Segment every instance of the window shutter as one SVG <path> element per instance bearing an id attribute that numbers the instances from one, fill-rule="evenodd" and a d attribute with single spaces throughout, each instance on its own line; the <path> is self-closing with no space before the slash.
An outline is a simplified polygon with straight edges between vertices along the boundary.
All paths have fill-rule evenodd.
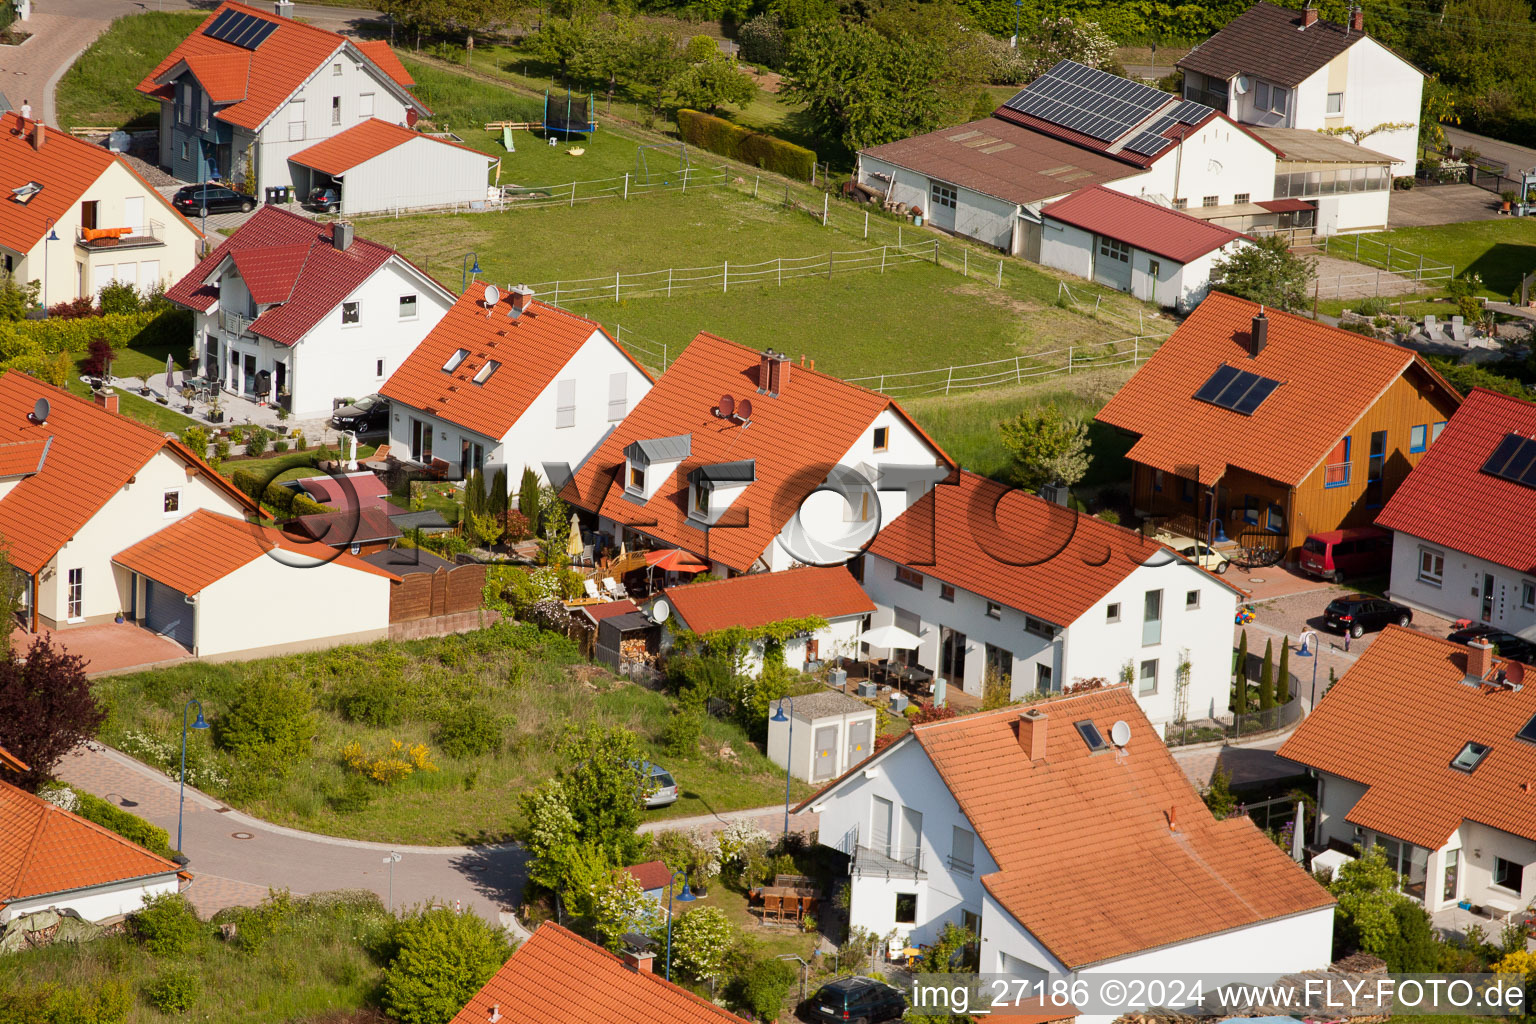
<path id="1" fill-rule="evenodd" d="M 576 380 L 562 380 L 557 382 L 557 394 L 556 429 L 576 426 Z"/>
<path id="2" fill-rule="evenodd" d="M 627 410 L 627 374 L 623 372 L 610 374 L 610 380 L 607 417 L 609 422 L 621 421 L 625 417 Z"/>

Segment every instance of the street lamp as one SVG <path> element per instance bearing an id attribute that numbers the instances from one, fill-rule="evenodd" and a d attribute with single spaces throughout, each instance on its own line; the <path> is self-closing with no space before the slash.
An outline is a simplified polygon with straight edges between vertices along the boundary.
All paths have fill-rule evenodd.
<path id="1" fill-rule="evenodd" d="M 1315 632 L 1308 630 L 1300 634 L 1301 646 L 1297 653 L 1298 657 L 1312 659 L 1313 667 L 1309 711 L 1315 709 L 1317 696 L 1316 691 L 1317 672 L 1319 655 L 1312 649 L 1319 645 L 1319 638 Z"/>
<path id="2" fill-rule="evenodd" d="M 467 252 L 461 262 L 461 295 L 466 288 L 468 280 L 472 280 L 474 275 L 478 275 L 482 270 L 478 262 L 477 252 Z M 472 259 L 474 265 L 465 267 Z"/>
<path id="3" fill-rule="evenodd" d="M 789 820 L 790 794 L 791 778 L 790 769 L 793 762 L 793 709 L 792 698 L 784 697 L 780 701 L 770 721 L 777 723 L 789 722 L 789 729 L 788 742 L 786 748 L 786 780 L 784 825 L 783 832 L 787 836 Z M 790 715 L 786 717 L 784 710 L 785 704 L 789 705 Z"/>
<path id="4" fill-rule="evenodd" d="M 1015 0 L 1015 29 L 1012 41 L 1012 46 L 1016 49 L 1018 45 L 1020 26 L 1020 17 L 1024 0 Z"/>
<path id="5" fill-rule="evenodd" d="M 392 898 L 393 872 L 394 864 L 402 860 L 402 855 L 398 852 L 392 851 L 382 859 L 382 863 L 387 864 L 389 868 L 388 897 L 387 909 L 392 912 Z"/>
<path id="6" fill-rule="evenodd" d="M 56 222 L 55 218 L 50 217 L 45 219 L 45 228 L 47 232 L 45 239 L 45 254 L 44 277 L 42 303 L 45 312 L 48 307 L 48 284 L 49 278 L 50 248 L 49 243 L 61 240 L 53 228 Z"/>
<path id="7" fill-rule="evenodd" d="M 198 708 L 198 713 L 195 721 L 191 723 L 190 728 L 198 730 L 207 730 L 209 726 L 204 717 L 203 708 L 199 700 L 193 697 L 184 708 L 183 731 L 178 817 L 177 852 L 182 851 L 185 778 L 187 734 L 188 727 L 187 714 L 194 703 Z"/>
<path id="8" fill-rule="evenodd" d="M 673 912 L 674 888 L 675 884 L 680 878 L 683 882 L 683 890 L 675 896 L 676 902 L 684 903 L 696 901 L 697 897 L 690 891 L 685 872 L 674 873 L 669 879 L 668 888 L 668 912 L 665 974 L 666 980 L 670 981 Z"/>

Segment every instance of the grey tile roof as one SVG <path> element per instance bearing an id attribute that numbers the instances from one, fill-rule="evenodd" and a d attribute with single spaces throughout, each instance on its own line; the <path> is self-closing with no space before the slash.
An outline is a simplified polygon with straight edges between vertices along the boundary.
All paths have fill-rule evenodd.
<path id="1" fill-rule="evenodd" d="M 750 459 L 700 466 L 689 473 L 690 482 L 696 482 L 701 479 L 716 482 L 752 482 L 756 480 L 755 460 Z"/>
<path id="2" fill-rule="evenodd" d="M 870 706 L 857 699 L 831 689 L 793 697 L 791 701 L 794 717 L 804 720 L 809 720 L 856 713 L 874 711 Z"/>

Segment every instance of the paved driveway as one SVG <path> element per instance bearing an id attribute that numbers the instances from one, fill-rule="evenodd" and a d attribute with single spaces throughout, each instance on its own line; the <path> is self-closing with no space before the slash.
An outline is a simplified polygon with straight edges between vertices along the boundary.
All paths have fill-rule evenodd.
<path id="1" fill-rule="evenodd" d="M 1436 225 L 1493 219 L 1503 216 L 1497 211 L 1501 201 L 1494 193 L 1470 184 L 1448 184 L 1433 186 L 1421 186 L 1405 191 L 1395 191 L 1390 195 L 1389 228 Z"/>
<path id="2" fill-rule="evenodd" d="M 190 656 L 187 650 L 173 641 L 134 624 L 124 622 L 74 627 L 56 632 L 42 630 L 42 635 L 49 637 L 67 652 L 84 658 L 87 676 L 94 676 L 172 664 L 186 659 Z M 20 650 L 32 642 L 33 635 L 16 628 L 11 635 L 12 648 Z"/>

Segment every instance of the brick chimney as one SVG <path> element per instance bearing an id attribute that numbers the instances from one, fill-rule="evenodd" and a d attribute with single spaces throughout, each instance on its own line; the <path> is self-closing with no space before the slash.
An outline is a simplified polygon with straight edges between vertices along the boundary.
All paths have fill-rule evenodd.
<path id="1" fill-rule="evenodd" d="M 1354 32 L 1363 32 L 1363 7 L 1355 6 L 1350 13 L 1350 29 Z"/>
<path id="2" fill-rule="evenodd" d="M 758 383 L 758 392 L 776 398 L 787 385 L 789 381 L 792 363 L 789 356 L 769 348 L 761 353 Z"/>
<path id="3" fill-rule="evenodd" d="M 1301 27 L 1303 30 L 1311 26 L 1317 22 L 1319 16 L 1317 10 L 1309 4 L 1302 12 L 1302 23 Z"/>
<path id="4" fill-rule="evenodd" d="M 652 964 L 654 957 L 654 952 L 647 950 L 640 951 L 630 950 L 623 954 L 624 963 L 634 972 L 652 974 Z"/>
<path id="5" fill-rule="evenodd" d="M 46 133 L 44 125 L 41 121 L 36 121 L 33 126 L 31 137 L 32 144 L 35 150 L 41 150 L 45 143 L 46 137 Z"/>
<path id="6" fill-rule="evenodd" d="M 499 1003 L 493 1005 L 488 1012 L 487 1021 L 491 1024 L 497 1024 L 503 1019 L 499 1007 Z"/>
<path id="7" fill-rule="evenodd" d="M 107 412 L 115 414 L 119 413 L 119 395 L 115 392 L 106 392 L 98 391 L 94 393 L 94 401 L 97 406 L 104 408 Z"/>
<path id="8" fill-rule="evenodd" d="M 1249 346 L 1250 357 L 1257 358 L 1267 344 L 1268 319 L 1262 308 L 1260 312 L 1252 318 Z"/>
<path id="9" fill-rule="evenodd" d="M 520 313 L 526 311 L 533 300 L 535 292 L 526 285 L 520 284 L 510 289 L 510 300 L 513 310 Z"/>
<path id="10" fill-rule="evenodd" d="M 1043 761 L 1046 755 L 1048 715 L 1033 707 L 1019 714 L 1018 729 L 1018 737 L 1021 749 L 1027 758 L 1033 762 Z"/>
<path id="11" fill-rule="evenodd" d="M 1466 645 L 1467 655 L 1467 663 L 1466 682 L 1476 685 L 1487 677 L 1492 666 L 1493 654 L 1493 649 L 1491 644 L 1485 640 L 1476 640 Z"/>

